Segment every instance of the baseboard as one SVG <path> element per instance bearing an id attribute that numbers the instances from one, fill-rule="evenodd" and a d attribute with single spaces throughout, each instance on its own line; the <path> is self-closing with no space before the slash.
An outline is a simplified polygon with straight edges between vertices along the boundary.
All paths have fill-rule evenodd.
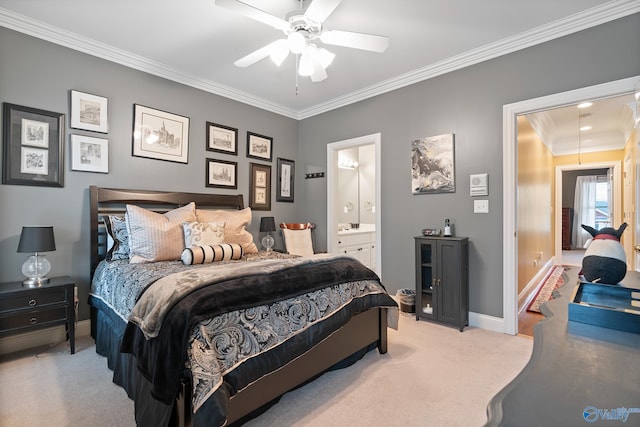
<path id="1" fill-rule="evenodd" d="M 548 275 L 550 274 L 554 266 L 554 258 L 552 257 L 536 274 L 519 294 L 518 297 L 518 314 L 519 314 L 528 307 L 536 292 L 543 284 Z"/>
<path id="2" fill-rule="evenodd" d="M 504 333 L 505 331 L 505 326 L 504 319 L 480 313 L 469 312 L 469 324 L 470 326 L 488 330 L 495 332 Z"/>
<path id="3" fill-rule="evenodd" d="M 31 348 L 54 344 L 66 340 L 65 326 L 60 326 L 52 327 L 22 334 L 18 334 L 6 337 L 0 339 L 0 355 L 12 353 Z M 89 319 L 76 322 L 75 336 L 77 337 L 90 335 L 91 323 Z"/>

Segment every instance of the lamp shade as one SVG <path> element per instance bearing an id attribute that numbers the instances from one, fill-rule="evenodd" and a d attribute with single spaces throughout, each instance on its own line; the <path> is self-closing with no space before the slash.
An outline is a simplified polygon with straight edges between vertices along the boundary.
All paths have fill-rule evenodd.
<path id="1" fill-rule="evenodd" d="M 33 253 L 55 251 L 56 249 L 53 228 L 52 226 L 41 226 L 37 227 L 23 227 L 20 238 L 17 252 L 22 253 Z"/>
<path id="2" fill-rule="evenodd" d="M 260 232 L 271 232 L 276 230 L 274 217 L 263 217 L 261 218 L 260 227 Z"/>

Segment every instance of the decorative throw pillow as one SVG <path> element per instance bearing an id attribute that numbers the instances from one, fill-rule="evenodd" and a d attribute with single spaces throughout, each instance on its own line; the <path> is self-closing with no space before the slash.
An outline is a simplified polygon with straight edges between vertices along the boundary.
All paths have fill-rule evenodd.
<path id="1" fill-rule="evenodd" d="M 282 229 L 283 234 L 287 251 L 290 254 L 302 256 L 310 256 L 314 254 L 312 240 L 311 229 L 306 229 L 298 230 L 286 229 Z"/>
<path id="2" fill-rule="evenodd" d="M 182 225 L 183 223 L 196 221 L 195 212 L 195 203 L 191 202 L 187 205 L 170 211 L 163 214 L 154 212 L 134 205 L 126 205 L 127 214 L 126 218 L 129 235 L 130 257 L 130 263 L 140 263 L 170 260 L 179 260 L 182 252 L 185 247 Z"/>
<path id="3" fill-rule="evenodd" d="M 108 239 L 106 259 L 107 261 L 129 259 L 129 237 L 126 222 L 124 215 L 120 216 L 116 215 L 110 215 L 103 218 L 106 227 Z"/>
<path id="4" fill-rule="evenodd" d="M 225 222 L 188 222 L 183 224 L 185 247 L 188 247 L 200 245 L 216 245 L 224 243 Z"/>
<path id="5" fill-rule="evenodd" d="M 253 240 L 253 236 L 245 229 L 250 225 L 252 218 L 251 208 L 247 208 L 240 210 L 214 210 L 196 209 L 197 221 L 206 222 L 225 222 L 224 243 L 236 243 L 241 245 L 245 254 L 257 253 L 258 249 Z"/>
<path id="6" fill-rule="evenodd" d="M 244 253 L 241 245 L 237 244 L 228 244 L 225 243 L 217 245 L 202 245 L 192 246 L 184 249 L 181 256 L 182 261 L 185 265 L 200 264 L 215 262 L 241 259 Z"/>

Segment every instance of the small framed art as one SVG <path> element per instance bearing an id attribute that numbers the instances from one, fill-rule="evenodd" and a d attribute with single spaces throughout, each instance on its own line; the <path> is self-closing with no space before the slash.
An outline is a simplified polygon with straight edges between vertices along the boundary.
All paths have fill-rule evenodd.
<path id="1" fill-rule="evenodd" d="M 250 163 L 250 184 L 249 207 L 254 210 L 271 210 L 271 166 L 254 163 Z"/>
<path id="2" fill-rule="evenodd" d="M 70 104 L 71 118 L 70 128 L 97 132 L 104 133 L 108 133 L 108 100 L 107 98 L 74 90 L 71 90 L 71 100 Z"/>
<path id="3" fill-rule="evenodd" d="M 135 104 L 134 105 L 133 145 L 132 154 L 138 157 L 143 157 L 182 163 L 188 163 L 189 127 L 189 118 L 175 114 Z"/>
<path id="4" fill-rule="evenodd" d="M 272 159 L 272 150 L 273 138 L 251 132 L 247 132 L 247 157 L 252 158 L 271 161 Z"/>
<path id="5" fill-rule="evenodd" d="M 295 162 L 291 160 L 281 158 L 277 158 L 277 188 L 276 201 L 281 202 L 294 202 L 294 188 L 295 166 Z"/>
<path id="6" fill-rule="evenodd" d="M 229 154 L 237 155 L 238 151 L 237 141 L 238 133 L 238 129 L 210 122 L 206 122 L 206 139 L 207 141 L 206 150 L 211 151 Z"/>
<path id="7" fill-rule="evenodd" d="M 207 158 L 206 161 L 206 181 L 205 183 L 206 187 L 220 188 L 237 189 L 237 162 L 226 161 Z"/>
<path id="8" fill-rule="evenodd" d="M 108 173 L 108 140 L 103 138 L 98 138 L 81 135 L 71 135 L 71 170 L 80 171 L 104 173 Z"/>
<path id="9" fill-rule="evenodd" d="M 3 103 L 3 184 L 64 187 L 64 114 L 47 111 L 8 103 Z"/>

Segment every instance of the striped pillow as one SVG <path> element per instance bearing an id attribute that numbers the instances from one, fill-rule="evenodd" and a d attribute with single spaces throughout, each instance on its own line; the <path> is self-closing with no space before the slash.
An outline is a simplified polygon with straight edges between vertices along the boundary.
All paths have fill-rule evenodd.
<path id="1" fill-rule="evenodd" d="M 242 246 L 238 244 L 227 244 L 223 243 L 218 245 L 200 245 L 188 247 L 182 252 L 181 259 L 185 265 L 200 264 L 215 262 L 241 259 L 244 253 Z"/>
<path id="2" fill-rule="evenodd" d="M 130 263 L 140 263 L 171 260 L 180 260 L 181 254 L 185 247 L 182 223 L 196 221 L 195 212 L 195 203 L 191 202 L 187 205 L 170 211 L 163 214 L 155 212 L 133 205 L 126 205 L 127 213 L 126 217 L 129 234 Z"/>

